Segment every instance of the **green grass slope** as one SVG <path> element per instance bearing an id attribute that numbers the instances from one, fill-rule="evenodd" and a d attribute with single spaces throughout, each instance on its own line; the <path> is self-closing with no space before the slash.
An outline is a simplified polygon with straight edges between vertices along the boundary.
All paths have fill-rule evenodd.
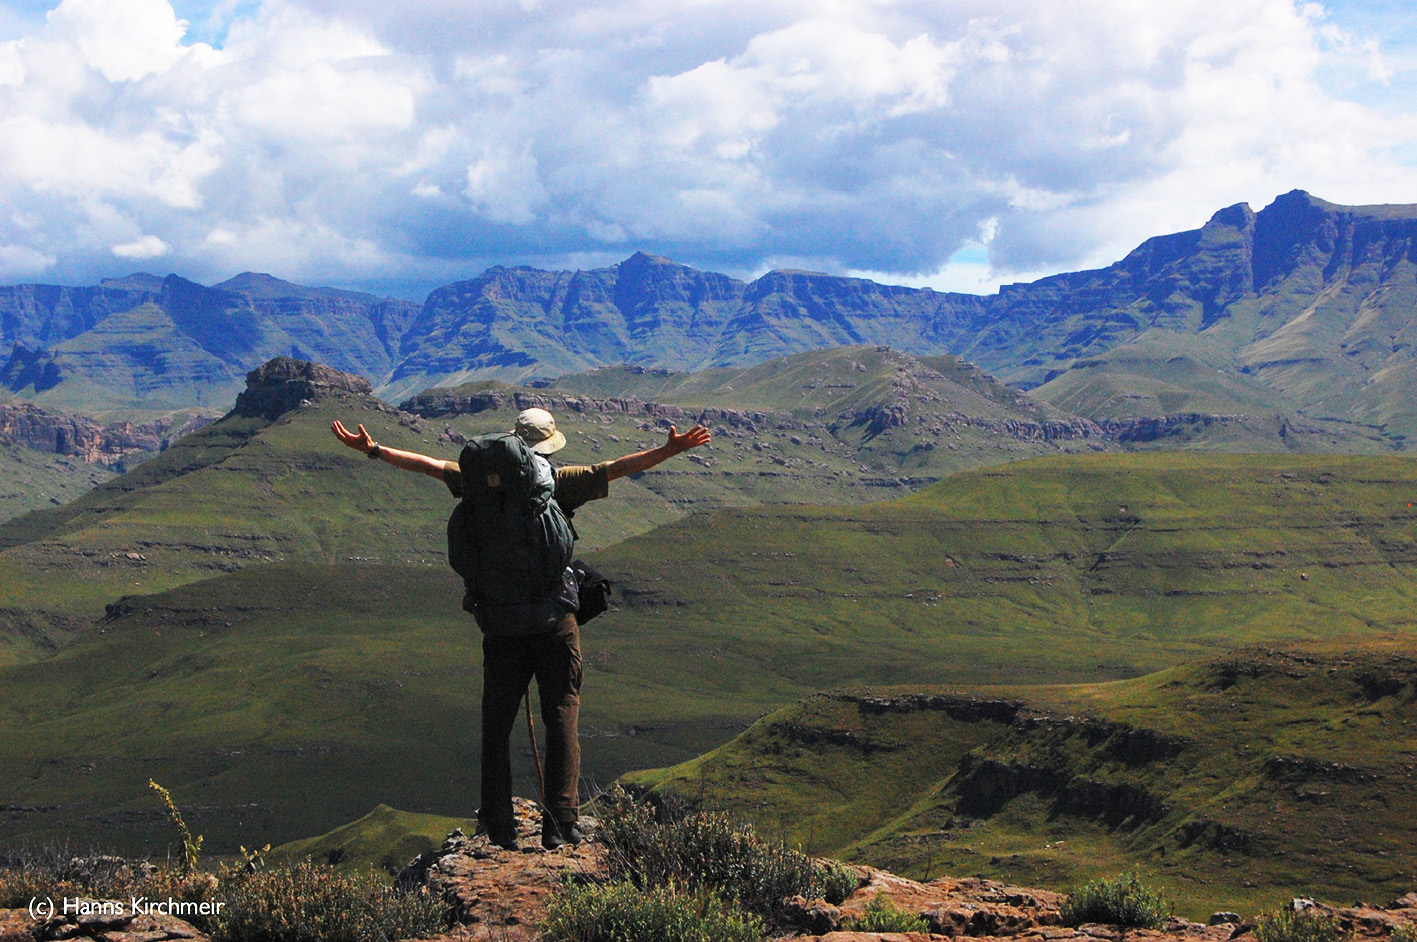
<path id="1" fill-rule="evenodd" d="M 763 719 L 732 743 L 680 767 L 634 775 L 630 779 L 748 819 L 818 853 L 840 854 L 916 877 L 972 874 L 1064 889 L 1090 879 L 1136 868 L 1198 919 L 1217 908 L 1268 909 L 1300 893 L 1338 901 L 1388 899 L 1408 891 L 1417 879 L 1417 664 L 1410 635 L 1248 649 L 1136 679 L 1083 686 L 854 689 L 819 695 Z"/>
<path id="2" fill-rule="evenodd" d="M 148 595 L 249 567 L 278 562 L 328 565 L 353 561 L 415 568 L 446 567 L 444 525 L 454 502 L 442 483 L 368 460 L 339 444 L 328 429 L 335 418 L 352 427 L 362 422 L 384 444 L 455 460 L 465 436 L 512 427 L 514 410 L 433 422 L 400 415 L 371 397 L 344 393 L 320 398 L 275 420 L 233 414 L 177 441 L 163 453 L 69 502 L 0 523 L 0 664 L 51 653 L 105 614 L 106 606 L 121 597 Z M 684 459 L 616 483 L 617 499 L 590 506 L 577 516 L 585 550 L 596 548 L 683 516 L 692 509 L 767 500 L 805 500 L 822 495 L 818 480 L 771 462 L 763 452 L 749 449 L 731 472 L 718 474 Z M 624 416 L 607 422 L 564 423 L 571 443 L 560 455 L 565 463 L 593 463 L 663 443 L 664 430 Z"/>
<path id="3" fill-rule="evenodd" d="M 368 423 L 393 446 L 425 448 L 418 431 L 404 426 L 371 399 L 331 398 L 277 422 L 232 415 L 180 440 L 164 453 L 63 506 L 26 515 L 0 525 L 0 639 L 14 653 L 51 651 L 104 614 L 106 605 L 122 596 L 149 594 L 253 565 L 278 561 L 343 562 L 352 556 L 423 566 L 442 557 L 441 526 L 448 503 L 446 492 L 429 480 L 375 466 L 339 445 L 327 429 L 332 418 Z"/>
<path id="4" fill-rule="evenodd" d="M 334 865 L 358 868 L 376 867 L 395 874 L 418 855 L 440 847 L 448 833 L 458 827 L 471 834 L 476 826 L 476 818 L 460 818 L 403 812 L 382 804 L 361 818 L 317 837 L 297 840 L 272 849 L 265 857 L 269 861 L 297 862 L 308 857 Z"/>
<path id="5" fill-rule="evenodd" d="M 659 648 L 675 673 L 718 676 L 712 651 L 770 672 L 777 683 L 808 692 L 831 682 L 1047 682 L 1130 676 L 1206 654 L 1213 646 L 1265 639 L 1412 628 L 1417 594 L 1416 462 L 1393 458 L 1205 455 L 1150 453 L 1041 459 L 961 474 L 914 496 L 868 507 L 728 510 L 667 526 L 601 554 L 604 568 L 625 587 L 619 636 Z"/>
<path id="6" fill-rule="evenodd" d="M 850 417 L 832 424 L 832 436 L 858 451 L 861 462 L 950 471 L 987 465 L 997 449 L 1008 459 L 1057 451 L 1167 449 L 1279 453 L 1391 453 L 1395 442 L 1375 427 L 1334 419 L 1296 420 L 1297 403 L 1225 363 L 1223 369 L 1192 357 L 1184 334 L 1155 331 L 1106 355 L 1080 361 L 1053 381 L 1027 393 L 1005 385 L 964 360 L 951 356 L 915 357 L 876 347 L 847 347 L 790 356 L 749 367 L 682 373 L 638 367 L 614 367 L 559 378 L 548 389 L 601 397 L 629 396 L 692 408 L 735 407 L 810 418 L 824 415 Z M 854 418 L 883 415 L 882 409 L 894 409 L 896 423 L 880 434 L 880 425 Z M 1101 424 L 1085 442 L 1075 440 L 1085 427 L 1085 420 Z M 1043 441 L 1009 441 L 1034 434 Z"/>
<path id="7" fill-rule="evenodd" d="M 43 452 L 15 444 L 0 444 L 0 497 L 0 522 L 34 510 L 66 504 L 99 484 L 115 477 L 115 472 L 104 465 L 87 463 L 78 457 Z"/>

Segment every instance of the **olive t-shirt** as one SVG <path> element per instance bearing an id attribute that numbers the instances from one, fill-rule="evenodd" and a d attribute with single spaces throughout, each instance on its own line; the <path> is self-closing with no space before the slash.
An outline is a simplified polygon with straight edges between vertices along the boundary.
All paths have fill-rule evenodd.
<path id="1" fill-rule="evenodd" d="M 564 512 L 569 513 L 589 501 L 608 497 L 608 461 L 591 466 L 575 465 L 554 468 L 555 484 L 554 498 Z M 460 469 L 456 461 L 444 461 L 445 483 L 454 497 L 461 499 L 462 489 Z"/>

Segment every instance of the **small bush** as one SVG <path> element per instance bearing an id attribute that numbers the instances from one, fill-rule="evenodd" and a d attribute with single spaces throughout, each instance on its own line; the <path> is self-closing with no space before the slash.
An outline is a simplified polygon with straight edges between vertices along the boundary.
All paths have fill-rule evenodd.
<path id="1" fill-rule="evenodd" d="M 1286 906 L 1273 913 L 1260 917 L 1254 933 L 1257 942 L 1342 942 L 1350 935 L 1333 916 L 1316 909 L 1295 910 L 1292 906 Z"/>
<path id="2" fill-rule="evenodd" d="M 893 901 L 884 892 L 878 892 L 873 900 L 869 902 L 861 916 L 846 920 L 843 924 L 843 929 L 850 931 L 867 932 L 925 932 L 929 930 L 929 923 L 923 916 L 909 913 L 897 907 Z"/>
<path id="3" fill-rule="evenodd" d="M 450 908 L 430 894 L 399 894 L 374 874 L 343 874 L 309 862 L 255 872 L 250 854 L 242 865 L 223 870 L 220 876 L 174 868 L 160 869 L 104 855 L 75 856 L 65 850 L 45 850 L 8 858 L 0 868 L 0 908 L 23 908 L 34 898 L 68 898 L 178 900 L 184 902 L 221 902 L 219 914 L 182 916 L 218 942 L 363 942 L 381 939 L 402 939 L 437 933 L 449 924 Z"/>
<path id="4" fill-rule="evenodd" d="M 758 916 L 735 909 L 707 891 L 688 894 L 667 886 L 645 891 L 628 882 L 617 882 L 602 886 L 577 886 L 569 884 L 550 900 L 545 918 L 540 927 L 540 938 L 546 942 L 640 942 L 647 939 L 656 942 L 764 942 L 767 928 Z"/>
<path id="5" fill-rule="evenodd" d="M 427 893 L 399 894 L 378 877 L 363 873 L 340 873 L 307 860 L 289 867 L 275 868 L 233 877 L 223 884 L 220 897 L 225 904 L 221 913 L 211 920 L 210 932 L 215 942 L 364 942 L 368 940 L 412 938 L 434 934 L 449 925 L 447 904 Z"/>
<path id="6" fill-rule="evenodd" d="M 1410 923 L 1394 929 L 1390 937 L 1391 942 L 1417 942 L 1417 924 Z"/>
<path id="7" fill-rule="evenodd" d="M 854 893 L 861 885 L 862 881 L 855 869 L 834 859 L 821 868 L 820 878 L 822 885 L 821 898 L 832 904 L 839 904 Z"/>
<path id="8" fill-rule="evenodd" d="M 642 888 L 680 886 L 690 891 L 709 890 L 772 922 L 782 915 L 783 900 L 796 895 L 839 903 L 859 884 L 854 873 L 842 866 L 824 867 L 805 855 L 757 836 L 750 828 L 733 826 L 724 814 L 700 813 L 662 823 L 657 821 L 654 809 L 617 788 L 601 816 L 599 839 L 605 847 L 611 878 L 629 881 Z"/>
<path id="9" fill-rule="evenodd" d="M 76 854 L 66 848 L 49 848 L 25 850 L 6 858 L 0 868 L 0 908 L 24 908 L 35 897 L 56 899 L 81 897 L 94 898 L 127 898 L 133 896 L 172 896 L 187 899 L 178 891 L 186 886 L 187 878 L 114 856 L 97 853 Z"/>
<path id="10" fill-rule="evenodd" d="M 1163 927 L 1173 907 L 1157 893 L 1142 883 L 1136 874 L 1126 874 L 1115 878 L 1091 881 L 1072 893 L 1061 907 L 1060 915 L 1063 925 L 1074 927 L 1087 923 L 1098 923 L 1118 926 L 1155 929 Z"/>

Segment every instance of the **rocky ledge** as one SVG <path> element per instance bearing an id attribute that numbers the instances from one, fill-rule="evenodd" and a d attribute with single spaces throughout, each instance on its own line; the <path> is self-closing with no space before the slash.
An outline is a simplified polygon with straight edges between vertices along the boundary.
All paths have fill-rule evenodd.
<path id="1" fill-rule="evenodd" d="M 1161 930 L 1124 929 L 1101 925 L 1062 927 L 1059 914 L 1065 895 L 1047 890 L 1022 888 L 979 878 L 942 878 L 925 884 L 869 867 L 855 867 L 861 882 L 857 891 L 839 905 L 798 897 L 788 902 L 795 927 L 775 939 L 815 938 L 825 942 L 921 942 L 965 938 L 994 942 L 1146 942 L 1252 942 L 1255 920 L 1218 912 L 1207 925 L 1174 918 Z M 589 837 L 581 846 L 549 852 L 539 846 L 539 813 L 531 802 L 518 799 L 519 849 L 506 851 L 491 844 L 485 836 L 453 832 L 440 849 L 418 857 L 398 877 L 402 887 L 428 886 L 454 904 L 461 924 L 436 942 L 468 942 L 490 938 L 512 942 L 534 942 L 549 897 L 569 874 L 591 882 L 606 877 L 604 857 L 594 838 L 594 821 L 585 822 Z M 1383 939 L 1402 925 L 1417 926 L 1417 894 L 1409 894 L 1383 910 L 1362 905 L 1345 909 L 1319 908 L 1335 917 L 1359 939 Z M 929 932 L 903 933 L 856 932 L 843 929 L 882 894 L 901 910 L 924 917 Z M 1318 905 L 1297 900 L 1296 905 Z"/>

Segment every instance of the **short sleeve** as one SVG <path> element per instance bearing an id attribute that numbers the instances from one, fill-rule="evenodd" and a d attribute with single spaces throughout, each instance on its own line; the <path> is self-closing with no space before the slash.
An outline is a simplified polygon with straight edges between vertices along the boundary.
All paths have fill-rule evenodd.
<path id="1" fill-rule="evenodd" d="M 460 468 L 458 462 L 444 461 L 444 481 L 453 497 L 461 499 L 463 493 Z"/>
<path id="2" fill-rule="evenodd" d="M 555 499 L 563 511 L 570 512 L 587 502 L 608 497 L 608 462 L 590 466 L 578 465 L 556 468 L 556 482 Z"/>

